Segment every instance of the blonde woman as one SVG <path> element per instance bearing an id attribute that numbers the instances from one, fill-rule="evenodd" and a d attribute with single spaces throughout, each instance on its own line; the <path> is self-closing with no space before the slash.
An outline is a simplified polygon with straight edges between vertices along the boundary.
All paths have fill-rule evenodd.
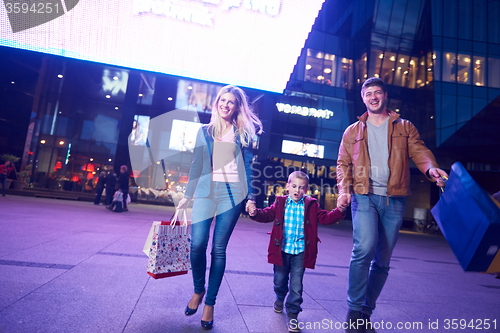
<path id="1" fill-rule="evenodd" d="M 219 92 L 212 107 L 212 115 L 210 123 L 201 127 L 197 135 L 191 168 L 184 198 L 179 202 L 177 209 L 187 208 L 189 200 L 193 199 L 191 259 L 194 293 L 185 310 L 185 316 L 194 315 L 206 292 L 205 304 L 201 321 L 202 328 L 208 330 L 213 327 L 214 307 L 219 288 L 221 284 L 226 264 L 226 248 L 230 237 L 240 214 L 243 201 L 247 198 L 247 206 L 255 208 L 255 194 L 251 185 L 253 175 L 251 166 L 252 158 L 252 142 L 255 135 L 262 133 L 262 124 L 249 107 L 245 93 L 238 87 L 229 85 L 222 88 Z M 207 249 L 211 224 L 215 217 L 215 223 L 212 241 L 211 261 L 207 289 L 205 289 L 207 260 Z"/>

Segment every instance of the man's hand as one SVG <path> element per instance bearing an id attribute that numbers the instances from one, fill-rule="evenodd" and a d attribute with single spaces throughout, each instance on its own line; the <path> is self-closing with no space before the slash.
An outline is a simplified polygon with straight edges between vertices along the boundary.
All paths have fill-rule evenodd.
<path id="1" fill-rule="evenodd" d="M 446 186 L 446 182 L 442 179 L 448 179 L 448 174 L 444 171 L 442 169 L 436 168 L 432 168 L 428 170 L 429 174 L 436 182 L 437 186 L 441 187 L 445 187 Z"/>
<path id="2" fill-rule="evenodd" d="M 345 211 L 350 204 L 351 199 L 351 195 L 346 193 L 342 193 L 337 199 L 337 208 L 343 212 L 344 211 Z"/>

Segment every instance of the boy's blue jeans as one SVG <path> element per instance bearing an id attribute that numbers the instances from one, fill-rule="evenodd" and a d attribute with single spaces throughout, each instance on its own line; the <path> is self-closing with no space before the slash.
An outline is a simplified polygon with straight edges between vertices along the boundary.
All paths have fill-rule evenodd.
<path id="1" fill-rule="evenodd" d="M 191 262 L 194 287 L 194 292 L 199 294 L 203 292 L 205 288 L 207 257 L 206 253 L 208 244 L 211 225 L 215 215 L 215 224 L 213 234 L 211 257 L 208 286 L 205 302 L 206 305 L 215 305 L 216 299 L 222 280 L 226 264 L 226 250 L 228 242 L 241 212 L 242 199 L 241 196 L 241 188 L 239 183 L 234 183 L 214 182 L 212 194 L 210 197 L 202 198 L 195 198 L 193 205 L 192 222 Z M 231 196 L 227 193 L 231 192 Z"/>
<path id="2" fill-rule="evenodd" d="M 362 311 L 370 315 L 375 308 L 377 299 L 381 292 L 386 281 L 390 267 L 390 261 L 393 250 L 396 244 L 398 235 L 403 219 L 406 203 L 406 197 L 390 198 L 373 194 L 363 195 L 354 194 L 351 205 L 353 229 L 353 247 L 350 265 L 348 287 L 348 300 L 349 310 Z"/>
<path id="3" fill-rule="evenodd" d="M 288 292 L 290 291 L 285 304 L 288 316 L 292 318 L 297 318 L 298 314 L 302 311 L 301 305 L 303 301 L 302 295 L 303 289 L 303 278 L 305 270 L 303 266 L 304 252 L 302 252 L 296 255 L 286 253 L 282 251 L 283 266 L 274 265 L 274 290 L 276 294 L 278 302 L 283 303 Z"/>

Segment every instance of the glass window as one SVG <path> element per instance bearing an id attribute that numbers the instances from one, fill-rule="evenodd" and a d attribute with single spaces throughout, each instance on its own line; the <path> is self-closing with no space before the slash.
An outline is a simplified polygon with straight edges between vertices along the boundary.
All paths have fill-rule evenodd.
<path id="1" fill-rule="evenodd" d="M 336 84 L 337 87 L 350 88 L 352 87 L 352 80 L 353 70 L 352 66 L 353 62 L 352 59 L 350 59 L 342 57 L 342 58 L 338 57 L 339 65 L 338 63 L 337 69 L 338 67 L 338 72 Z"/>
<path id="2" fill-rule="evenodd" d="M 485 66 L 486 64 L 485 57 L 478 56 L 474 56 L 473 59 L 473 65 L 472 63 L 473 71 L 473 84 L 479 86 L 484 86 L 485 84 Z"/>
<path id="3" fill-rule="evenodd" d="M 444 3 L 445 12 L 444 17 L 445 22 L 443 26 L 443 36 L 456 38 L 457 34 L 458 6 L 458 2 L 455 0 L 445 0 Z"/>
<path id="4" fill-rule="evenodd" d="M 488 86 L 492 88 L 500 88 L 500 59 L 498 58 L 489 58 L 488 61 Z"/>
<path id="5" fill-rule="evenodd" d="M 417 68 L 417 79 L 416 81 L 417 87 L 422 87 L 425 85 L 426 75 L 425 57 L 421 55 L 421 57 L 415 59 L 415 61 Z"/>
<path id="6" fill-rule="evenodd" d="M 472 7 L 471 0 L 460 0 L 458 3 L 458 13 L 460 20 L 458 26 L 459 33 L 458 36 L 461 39 L 465 39 L 470 40 L 472 37 L 472 15 L 470 14 Z"/>
<path id="7" fill-rule="evenodd" d="M 470 73 L 471 59 L 470 55 L 463 54 L 459 54 L 457 58 L 457 81 L 458 83 L 469 84 L 471 83 L 471 77 Z"/>
<path id="8" fill-rule="evenodd" d="M 456 68 L 456 54 L 451 52 L 445 52 L 443 55 L 443 66 L 442 71 L 443 69 L 443 75 L 442 77 L 443 81 L 451 82 L 455 82 L 456 80 L 457 69 Z"/>
<path id="9" fill-rule="evenodd" d="M 400 86 L 407 86 L 407 82 L 409 73 L 409 56 L 405 55 L 400 55 L 397 57 L 397 61 L 395 65 L 394 78 L 394 84 Z"/>
<path id="10" fill-rule="evenodd" d="M 498 18 L 500 15 L 500 1 L 489 1 L 488 4 L 488 20 L 487 18 L 488 24 L 488 33 L 489 31 L 488 40 L 489 43 L 500 43 L 500 21 Z"/>
<path id="11" fill-rule="evenodd" d="M 365 52 L 361 57 L 356 63 L 356 79 L 357 83 L 361 83 L 362 82 L 368 77 L 367 74 L 367 55 Z"/>
<path id="12" fill-rule="evenodd" d="M 378 2 L 376 17 L 377 19 L 373 22 L 375 22 L 375 31 L 383 33 L 387 33 L 389 28 L 391 13 L 387 8 L 391 8 L 392 6 L 393 0 L 383 0 Z"/>
<path id="13" fill-rule="evenodd" d="M 307 52 L 306 64 L 304 80 L 305 81 L 316 83 L 331 85 L 335 78 L 335 72 L 334 68 L 335 60 L 335 55 L 330 54 L 319 51 L 308 49 Z"/>
<path id="14" fill-rule="evenodd" d="M 409 1 L 407 5 L 405 19 L 403 28 L 403 32 L 402 36 L 406 38 L 413 39 L 415 35 L 417 27 L 418 19 L 421 15 L 421 12 L 423 7 L 423 3 L 419 1 Z"/>
<path id="15" fill-rule="evenodd" d="M 404 86 L 410 88 L 415 88 L 416 79 L 417 73 L 416 74 L 417 67 L 416 63 L 418 62 L 418 58 L 412 57 L 409 61 L 405 74 L 405 82 Z"/>
<path id="16" fill-rule="evenodd" d="M 371 52 L 369 69 L 374 73 L 369 75 L 371 76 L 375 76 L 379 77 L 380 75 L 382 61 L 384 57 L 383 51 L 377 50 L 372 50 Z"/>
<path id="17" fill-rule="evenodd" d="M 392 13 L 390 22 L 390 26 L 389 33 L 396 36 L 401 36 L 403 27 L 403 21 L 405 16 L 405 12 L 407 1 L 405 0 L 399 0 L 394 2 L 392 9 Z"/>
<path id="18" fill-rule="evenodd" d="M 473 39 L 476 41 L 487 41 L 487 31 L 486 27 L 487 23 L 487 2 L 483 1 L 475 1 L 472 8 L 473 14 Z"/>
<path id="19" fill-rule="evenodd" d="M 438 60 L 441 59 L 441 52 L 439 51 L 434 51 L 433 55 L 432 56 L 432 60 L 434 65 L 433 68 L 434 68 L 433 72 L 434 76 L 434 80 L 441 81 L 441 61 Z"/>
<path id="20" fill-rule="evenodd" d="M 382 64 L 381 75 L 381 79 L 383 79 L 385 83 L 389 84 L 393 84 L 393 72 L 394 72 L 397 59 L 396 58 L 396 54 L 392 52 L 385 52 L 384 57 Z"/>
<path id="21" fill-rule="evenodd" d="M 156 76 L 152 74 L 141 73 L 141 78 L 139 87 L 139 91 L 137 100 L 137 104 L 148 105 L 152 105 L 155 90 Z"/>
<path id="22" fill-rule="evenodd" d="M 426 69 L 427 77 L 426 84 L 427 84 L 432 81 L 433 81 L 433 70 L 434 70 L 433 66 L 434 62 L 433 59 L 433 55 L 430 51 L 427 55 L 426 60 Z"/>

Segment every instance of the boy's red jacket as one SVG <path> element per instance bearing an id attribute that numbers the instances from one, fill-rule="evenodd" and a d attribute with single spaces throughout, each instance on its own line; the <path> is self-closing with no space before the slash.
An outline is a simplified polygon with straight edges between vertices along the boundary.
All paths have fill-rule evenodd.
<path id="1" fill-rule="evenodd" d="M 345 215 L 337 209 L 330 211 L 321 209 L 319 204 L 316 199 L 309 196 L 304 196 L 304 236 L 305 246 L 303 267 L 314 269 L 318 251 L 317 244 L 319 240 L 318 235 L 318 223 L 327 225 L 336 223 L 341 220 Z M 276 265 L 283 266 L 282 258 L 283 230 L 285 207 L 287 196 L 277 196 L 275 202 L 269 207 L 262 209 L 258 209 L 255 216 L 249 216 L 254 220 L 260 222 L 273 222 L 273 226 L 268 251 L 268 262 Z"/>

